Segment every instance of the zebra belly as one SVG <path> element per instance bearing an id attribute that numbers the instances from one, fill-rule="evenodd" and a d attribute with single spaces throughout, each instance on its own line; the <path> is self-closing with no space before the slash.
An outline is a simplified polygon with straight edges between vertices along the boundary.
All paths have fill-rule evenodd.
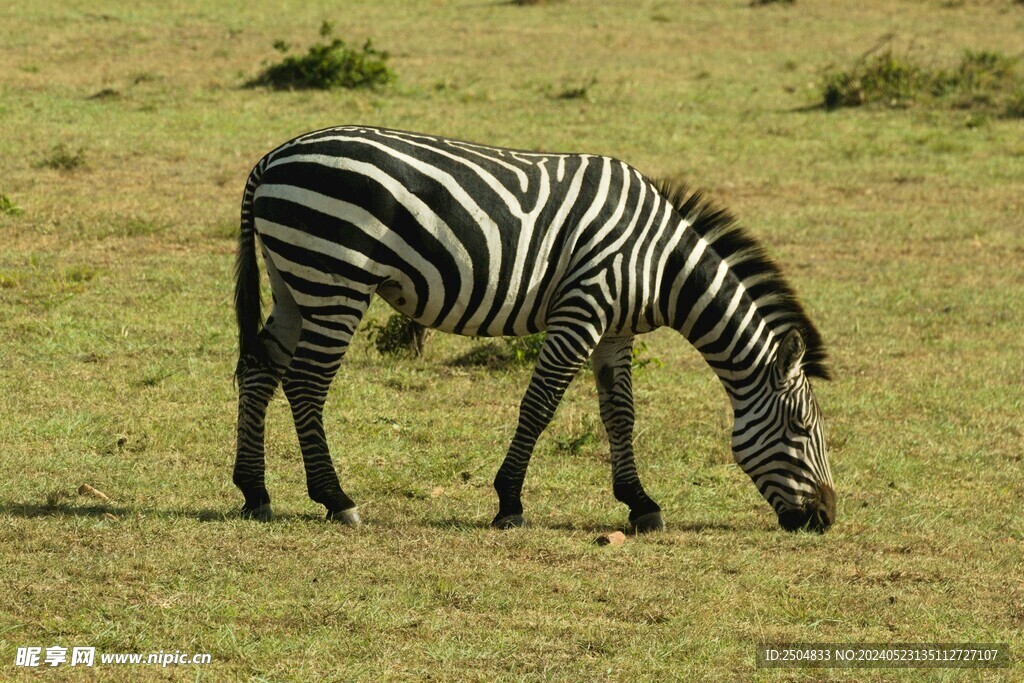
<path id="1" fill-rule="evenodd" d="M 519 307 L 519 312 L 513 321 L 508 320 L 514 308 L 512 301 L 505 303 L 499 310 L 495 319 L 490 325 L 470 324 L 459 325 L 458 322 L 465 312 L 465 305 L 458 303 L 445 314 L 439 306 L 427 304 L 421 313 L 416 313 L 419 306 L 419 300 L 413 288 L 403 284 L 397 279 L 389 279 L 378 287 L 377 294 L 396 311 L 422 325 L 445 332 L 467 336 L 495 337 L 500 336 L 523 336 L 544 330 L 546 326 L 542 315 L 531 316 L 531 311 L 523 307 Z"/>

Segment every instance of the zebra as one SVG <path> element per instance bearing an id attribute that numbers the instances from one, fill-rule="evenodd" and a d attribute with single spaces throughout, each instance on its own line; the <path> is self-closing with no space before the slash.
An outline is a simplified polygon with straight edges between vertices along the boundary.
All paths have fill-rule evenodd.
<path id="1" fill-rule="evenodd" d="M 472 336 L 518 336 L 547 332 L 521 405 L 514 436 L 493 483 L 499 501 L 494 528 L 525 526 L 521 493 L 531 453 L 577 371 L 589 360 L 596 380 L 600 414 L 610 442 L 613 495 L 629 508 L 628 528 L 637 533 L 664 529 L 661 509 L 641 484 L 633 453 L 632 351 L 635 336 L 666 326 L 679 331 L 701 354 L 720 380 L 733 407 L 732 453 L 786 529 L 826 530 L 835 519 L 835 497 L 819 409 L 809 378 L 830 379 L 823 340 L 780 271 L 756 240 L 702 192 L 678 183 L 651 180 L 622 161 L 601 155 L 528 152 L 391 129 L 352 125 L 302 134 L 263 156 L 251 171 L 243 194 L 234 301 L 239 332 L 237 452 L 232 479 L 244 496 L 242 517 L 267 520 L 272 514 L 264 477 L 264 421 L 268 404 L 279 383 L 290 405 L 304 462 L 309 497 L 326 507 L 327 519 L 353 525 L 361 523 L 357 505 L 342 489 L 328 449 L 322 417 L 327 391 L 374 293 L 400 313 L 428 328 Z M 257 242 L 269 277 L 274 308 L 263 323 Z"/>

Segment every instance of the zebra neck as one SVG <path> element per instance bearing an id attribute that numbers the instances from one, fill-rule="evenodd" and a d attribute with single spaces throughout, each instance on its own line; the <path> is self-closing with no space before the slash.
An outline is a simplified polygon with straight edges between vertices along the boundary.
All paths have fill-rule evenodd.
<path id="1" fill-rule="evenodd" d="M 708 365 L 715 373 L 729 397 L 734 408 L 738 408 L 751 402 L 759 400 L 763 389 L 771 384 L 770 375 L 777 345 L 776 335 L 760 323 L 755 323 L 739 335 L 744 339 L 742 348 L 732 349 L 728 352 L 715 350 L 715 346 L 705 344 L 698 346 L 699 339 L 687 338 L 701 354 Z M 759 327 L 763 328 L 761 333 L 756 333 Z"/>
<path id="2" fill-rule="evenodd" d="M 659 190 L 675 207 L 680 220 L 679 227 L 658 272 L 662 285 L 658 286 L 657 323 L 676 328 L 700 351 L 709 365 L 718 375 L 735 405 L 751 401 L 762 388 L 773 384 L 772 366 L 782 334 L 793 327 L 798 330 L 805 345 L 801 366 L 807 377 L 829 378 L 823 342 L 779 268 L 754 237 L 737 224 L 733 216 L 707 200 L 700 191 L 692 192 L 680 185 L 662 181 Z"/>
<path id="3" fill-rule="evenodd" d="M 765 382 L 778 343 L 771 317 L 766 317 L 757 304 L 764 302 L 752 299 L 747 287 L 726 259 L 720 258 L 701 237 L 695 237 L 676 279 L 678 288 L 673 294 L 668 323 L 681 333 L 701 354 L 720 380 L 734 405 L 747 401 Z"/>

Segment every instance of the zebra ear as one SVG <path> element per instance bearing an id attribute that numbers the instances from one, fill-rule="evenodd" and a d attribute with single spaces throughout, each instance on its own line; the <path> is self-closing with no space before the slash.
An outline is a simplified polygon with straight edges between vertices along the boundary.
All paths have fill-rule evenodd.
<path id="1" fill-rule="evenodd" d="M 806 345 L 799 331 L 791 327 L 783 336 L 779 344 L 776 361 L 776 372 L 782 383 L 787 383 L 793 380 L 799 375 L 806 350 Z"/>

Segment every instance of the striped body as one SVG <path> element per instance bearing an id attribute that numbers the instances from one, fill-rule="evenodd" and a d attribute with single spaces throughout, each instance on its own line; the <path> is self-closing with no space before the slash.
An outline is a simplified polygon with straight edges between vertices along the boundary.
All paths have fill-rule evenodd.
<path id="1" fill-rule="evenodd" d="M 521 523 L 520 492 L 531 450 L 581 363 L 592 361 L 611 446 L 615 495 L 629 506 L 634 525 L 660 527 L 660 510 L 641 487 L 631 452 L 633 416 L 630 370 L 633 336 L 664 326 L 676 328 L 697 347 L 722 380 L 738 415 L 733 440 L 736 457 L 780 516 L 798 511 L 801 519 L 831 500 L 831 482 L 816 407 L 803 371 L 808 334 L 812 352 L 807 364 L 822 376 L 820 340 L 776 269 L 728 217 L 694 194 L 675 196 L 621 161 L 602 156 L 522 152 L 397 131 L 352 126 L 329 129 L 301 136 L 266 155 L 253 170 L 244 196 L 236 303 L 240 327 L 239 451 L 235 477 L 251 511 L 270 502 L 262 483 L 262 418 L 269 395 L 280 379 L 292 404 L 312 495 L 334 513 L 355 508 L 337 483 L 323 433 L 321 413 L 327 388 L 374 293 L 420 325 L 480 337 L 549 332 L 520 411 L 520 424 L 495 483 L 499 496 L 498 525 Z M 260 331 L 258 304 L 252 293 L 252 236 L 261 242 L 274 294 L 274 311 Z M 789 433 L 801 419 L 809 424 L 804 436 Z"/>
<path id="2" fill-rule="evenodd" d="M 367 291 L 374 289 L 397 310 L 428 327 L 454 333 L 478 336 L 526 335 L 547 329 L 549 312 L 569 303 L 570 296 L 590 289 L 608 330 L 643 332 L 661 326 L 664 312 L 655 305 L 663 266 L 656 257 L 668 253 L 680 236 L 672 208 L 640 173 L 615 159 L 585 155 L 550 155 L 502 150 L 406 133 L 354 127 L 334 129 L 299 138 L 269 155 L 255 198 L 257 231 L 268 250 L 307 249 L 296 261 L 308 262 L 310 253 L 360 269 L 354 279 Z M 324 272 L 338 270 L 324 262 Z M 314 294 L 331 296 L 330 288 Z"/>

